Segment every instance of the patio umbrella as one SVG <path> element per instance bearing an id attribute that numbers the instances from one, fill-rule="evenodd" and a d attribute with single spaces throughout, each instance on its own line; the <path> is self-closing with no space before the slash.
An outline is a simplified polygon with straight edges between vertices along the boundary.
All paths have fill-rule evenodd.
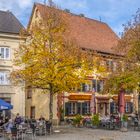
<path id="1" fill-rule="evenodd" d="M 120 114 L 124 114 L 125 112 L 125 92 L 122 88 L 122 90 L 120 90 L 120 92 L 118 96 L 118 110 Z"/>
<path id="2" fill-rule="evenodd" d="M 5 102 L 4 100 L 0 99 L 0 110 L 8 110 L 13 109 L 13 106 L 9 103 Z"/>

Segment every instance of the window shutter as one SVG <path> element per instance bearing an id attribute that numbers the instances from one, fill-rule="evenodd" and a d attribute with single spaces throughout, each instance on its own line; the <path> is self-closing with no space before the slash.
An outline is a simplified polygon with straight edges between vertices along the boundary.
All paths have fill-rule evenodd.
<path id="1" fill-rule="evenodd" d="M 78 102 L 77 105 L 77 114 L 81 114 L 82 113 L 81 110 L 81 103 Z"/>
<path id="2" fill-rule="evenodd" d="M 110 113 L 113 114 L 114 112 L 114 102 L 111 102 L 110 105 Z"/>
<path id="3" fill-rule="evenodd" d="M 5 57 L 6 59 L 10 58 L 10 55 L 9 48 L 6 48 L 5 53 Z"/>
<path id="4" fill-rule="evenodd" d="M 65 102 L 65 116 L 66 116 L 70 115 L 71 107 L 71 105 L 68 101 L 66 104 Z"/>
<path id="5" fill-rule="evenodd" d="M 86 102 L 82 103 L 82 115 L 85 115 L 86 113 L 86 103 L 84 103 Z"/>
<path id="6" fill-rule="evenodd" d="M 130 106 L 130 113 L 134 112 L 133 111 L 133 103 L 131 101 Z"/>
<path id="7" fill-rule="evenodd" d="M 92 87 L 95 91 L 96 93 L 97 91 L 96 84 L 96 80 L 93 80 L 92 83 Z"/>
<path id="8" fill-rule="evenodd" d="M 82 83 L 82 91 L 85 92 L 85 87 L 86 89 L 85 83 Z"/>
<path id="9" fill-rule="evenodd" d="M 1 48 L 1 58 L 4 58 L 4 48 Z"/>

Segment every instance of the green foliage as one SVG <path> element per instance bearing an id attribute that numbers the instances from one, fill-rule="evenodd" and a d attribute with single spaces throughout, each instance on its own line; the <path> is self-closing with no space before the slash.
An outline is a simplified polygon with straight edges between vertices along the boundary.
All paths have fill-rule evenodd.
<path id="1" fill-rule="evenodd" d="M 94 126 L 98 126 L 100 122 L 99 118 L 99 114 L 96 114 L 92 116 L 92 123 Z"/>
<path id="2" fill-rule="evenodd" d="M 82 116 L 78 114 L 78 116 L 77 114 L 73 120 L 74 125 L 80 125 L 80 123 L 83 118 Z"/>
<path id="3" fill-rule="evenodd" d="M 122 118 L 123 121 L 126 122 L 128 121 L 128 115 L 124 114 Z"/>
<path id="4" fill-rule="evenodd" d="M 67 33 L 69 28 L 64 19 L 62 16 L 60 11 L 55 9 L 54 4 L 53 6 L 54 8 L 50 8 L 47 12 L 44 17 L 42 17 L 41 23 L 41 27 L 32 25 L 30 30 L 24 31 L 26 32 L 21 33 L 21 38 L 26 38 L 26 42 L 22 41 L 19 48 L 15 53 L 15 65 L 21 68 L 13 71 L 11 75 L 11 79 L 16 83 L 23 81 L 25 82 L 27 87 L 37 88 L 46 93 L 50 93 L 50 118 L 52 119 L 53 114 L 52 110 L 53 102 L 53 96 L 58 93 L 66 92 L 70 92 L 74 87 L 78 87 L 82 83 L 84 83 L 88 75 L 92 75 L 94 70 L 97 71 L 102 68 L 97 67 L 97 63 L 95 61 L 97 57 L 92 55 L 90 51 L 83 51 L 75 41 L 67 38 Z"/>
<path id="5" fill-rule="evenodd" d="M 126 90 L 130 90 L 137 89 L 137 91 L 140 91 L 140 51 L 140 11 L 139 9 L 134 17 L 133 15 L 133 19 L 130 21 L 124 27 L 124 31 L 118 45 L 117 53 L 119 52 L 124 57 L 119 60 L 118 59 L 118 63 L 122 62 L 122 66 L 117 68 L 117 72 L 112 73 L 109 77 L 106 82 L 105 87 L 106 92 L 108 92 L 112 94 L 118 93 L 121 87 L 122 88 Z"/>

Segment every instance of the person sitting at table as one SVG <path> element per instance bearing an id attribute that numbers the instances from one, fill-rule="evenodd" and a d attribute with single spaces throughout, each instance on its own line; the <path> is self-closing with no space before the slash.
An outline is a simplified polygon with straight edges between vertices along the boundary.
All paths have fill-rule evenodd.
<path id="1" fill-rule="evenodd" d="M 45 122 L 45 118 L 41 115 L 39 119 L 39 126 L 43 126 Z"/>
<path id="2" fill-rule="evenodd" d="M 137 113 L 136 112 L 134 119 L 134 125 L 137 126 L 138 126 L 139 122 L 139 118 Z"/>
<path id="3" fill-rule="evenodd" d="M 5 118 L 5 123 L 9 122 L 9 119 L 7 115 Z"/>
<path id="4" fill-rule="evenodd" d="M 45 118 L 41 115 L 39 119 L 39 121 L 45 121 Z"/>
<path id="5" fill-rule="evenodd" d="M 11 119 L 6 123 L 4 125 L 4 129 L 6 130 L 7 134 L 10 134 L 11 132 L 11 128 L 15 127 L 14 126 L 14 123 L 12 119 Z"/>

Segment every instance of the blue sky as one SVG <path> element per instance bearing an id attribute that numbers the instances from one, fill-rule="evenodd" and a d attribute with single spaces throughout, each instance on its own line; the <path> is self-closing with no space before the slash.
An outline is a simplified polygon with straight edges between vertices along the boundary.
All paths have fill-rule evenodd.
<path id="1" fill-rule="evenodd" d="M 122 23 L 123 24 L 124 24 L 132 18 L 132 14 L 133 16 L 140 7 L 140 0 L 53 0 L 57 5 L 63 9 L 71 9 L 69 10 L 73 13 L 79 14 L 82 13 L 87 17 L 99 20 L 101 19 L 104 23 L 105 21 L 119 36 L 119 33 L 123 31 Z M 28 23 L 32 8 L 34 2 L 39 2 L 43 3 L 45 1 L 43 0 L 0 0 L 0 10 L 9 10 L 13 12 L 15 14 L 25 27 L 26 27 L 27 23 Z"/>

